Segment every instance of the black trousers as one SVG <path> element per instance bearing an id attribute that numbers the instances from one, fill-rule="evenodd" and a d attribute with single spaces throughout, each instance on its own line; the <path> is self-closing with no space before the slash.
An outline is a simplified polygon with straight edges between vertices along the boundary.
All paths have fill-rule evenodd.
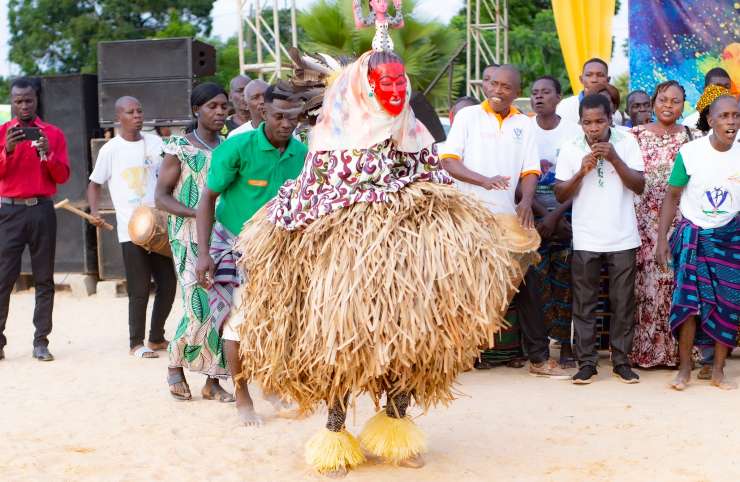
<path id="1" fill-rule="evenodd" d="M 582 251 L 574 251 L 572 261 L 573 305 L 573 317 L 575 337 L 575 352 L 579 366 L 588 365 L 596 366 L 598 359 L 596 336 L 596 322 L 595 313 L 597 308 L 599 291 L 599 280 L 602 261 L 606 262 L 608 268 L 609 284 L 609 297 L 612 314 L 610 322 L 610 333 L 611 355 L 614 366 L 629 364 L 628 356 L 632 349 L 635 321 L 635 292 L 636 248 L 622 251 L 605 253 Z"/>
<path id="2" fill-rule="evenodd" d="M 21 270 L 21 258 L 26 245 L 29 245 L 33 278 L 35 287 L 35 307 L 33 317 L 35 329 L 33 346 L 48 346 L 48 336 L 52 329 L 52 315 L 55 289 L 53 280 L 57 222 L 52 200 L 41 200 L 36 206 L 24 206 L 0 204 L 0 348 L 4 347 L 7 342 L 4 331 L 9 311 L 10 296 Z"/>
<path id="3" fill-rule="evenodd" d="M 146 314 L 151 287 L 151 281 L 153 276 L 155 284 L 155 297 L 150 326 L 149 337 L 149 342 L 158 343 L 164 341 L 164 325 L 171 311 L 176 292 L 177 282 L 172 259 L 155 253 L 149 253 L 143 248 L 130 242 L 121 243 L 126 277 L 129 301 L 129 322 L 130 348 L 142 345 L 144 341 L 146 326 Z"/>
<path id="4" fill-rule="evenodd" d="M 514 299 L 522 334 L 523 347 L 530 362 L 538 364 L 549 359 L 549 341 L 545 324 L 542 306 L 542 290 L 539 278 L 534 271 L 534 267 L 530 267 L 525 275 L 524 282 L 520 285 L 519 290 Z"/>

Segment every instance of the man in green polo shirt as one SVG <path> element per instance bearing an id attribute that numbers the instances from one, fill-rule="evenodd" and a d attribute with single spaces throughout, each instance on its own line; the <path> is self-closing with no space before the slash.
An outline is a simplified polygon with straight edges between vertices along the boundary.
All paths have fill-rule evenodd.
<path id="1" fill-rule="evenodd" d="M 241 319 L 237 316 L 230 317 L 232 307 L 239 304 L 234 298 L 241 280 L 236 265 L 239 255 L 235 250 L 235 243 L 244 224 L 265 204 L 274 197 L 284 182 L 296 178 L 301 171 L 308 149 L 292 136 L 297 124 L 302 104 L 270 86 L 265 93 L 265 100 L 262 108 L 264 121 L 257 129 L 228 138 L 214 151 L 206 182 L 196 214 L 198 245 L 203 246 L 210 245 L 210 250 L 200 250 L 196 268 L 197 281 L 209 291 L 209 311 L 212 321 L 222 334 L 223 349 L 232 377 L 241 371 L 238 328 Z M 261 425 L 261 418 L 255 413 L 246 380 L 235 380 L 236 407 L 245 426 Z"/>

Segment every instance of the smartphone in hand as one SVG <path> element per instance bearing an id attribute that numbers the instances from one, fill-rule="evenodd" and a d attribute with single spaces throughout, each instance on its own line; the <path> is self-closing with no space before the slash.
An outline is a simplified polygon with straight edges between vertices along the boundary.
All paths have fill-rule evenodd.
<path id="1" fill-rule="evenodd" d="M 36 127 L 22 127 L 18 128 L 23 132 L 25 140 L 36 141 L 34 140 L 39 140 L 41 136 L 41 132 L 40 128 Z"/>

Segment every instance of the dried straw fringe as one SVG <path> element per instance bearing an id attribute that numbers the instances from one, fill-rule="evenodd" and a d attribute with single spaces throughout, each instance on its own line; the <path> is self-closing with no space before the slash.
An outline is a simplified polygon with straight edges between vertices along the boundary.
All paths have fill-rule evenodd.
<path id="1" fill-rule="evenodd" d="M 506 322 L 502 316 L 523 277 L 525 268 L 537 258 L 536 252 L 518 253 L 490 212 L 477 201 L 448 186 L 418 182 L 390 196 L 389 203 L 359 203 L 320 218 L 304 230 L 290 232 L 271 225 L 262 209 L 245 227 L 239 239 L 240 266 L 247 274 L 247 282 L 242 286 L 241 331 L 242 376 L 259 381 L 266 390 L 296 401 L 307 412 L 323 401 L 335 402 L 348 394 L 370 393 L 377 403 L 383 391 L 410 392 L 423 408 L 453 400 L 452 386 L 458 373 L 470 368 L 481 346 L 493 346 L 494 336 Z"/>

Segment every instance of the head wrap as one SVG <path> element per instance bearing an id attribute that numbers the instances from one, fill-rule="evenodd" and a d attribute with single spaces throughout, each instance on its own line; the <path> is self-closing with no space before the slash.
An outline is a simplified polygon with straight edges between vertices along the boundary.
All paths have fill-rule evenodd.
<path id="1" fill-rule="evenodd" d="M 722 96 L 730 95 L 730 91 L 724 87 L 716 85 L 708 85 L 704 90 L 701 96 L 696 105 L 696 111 L 700 113 L 706 108 L 710 106 L 716 99 Z"/>
<path id="2" fill-rule="evenodd" d="M 370 87 L 368 79 L 368 69 L 369 59 L 373 51 L 365 53 L 357 60 L 342 70 L 339 76 L 326 91 L 320 116 L 310 135 L 309 150 L 313 152 L 347 149 L 366 149 L 392 138 L 397 149 L 402 152 L 418 152 L 432 145 L 435 141 L 424 125 L 416 119 L 409 105 L 411 94 L 410 86 L 407 92 L 404 109 L 399 116 L 392 116 L 385 111 L 374 96 L 370 96 Z"/>

